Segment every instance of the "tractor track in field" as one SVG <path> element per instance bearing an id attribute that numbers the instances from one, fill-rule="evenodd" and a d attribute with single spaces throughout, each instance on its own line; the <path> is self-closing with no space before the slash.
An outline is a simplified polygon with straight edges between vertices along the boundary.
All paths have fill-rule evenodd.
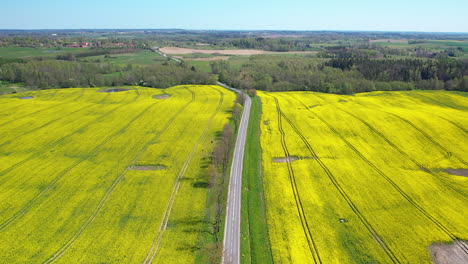
<path id="1" fill-rule="evenodd" d="M 457 155 L 456 155 L 447 149 L 439 143 L 428 134 L 424 131 L 418 127 L 412 122 L 396 114 L 382 110 L 378 109 L 372 109 L 361 104 L 361 103 L 357 102 L 355 102 L 363 107 L 364 107 L 373 111 L 377 111 L 390 115 L 399 119 L 412 127 L 421 134 L 434 145 L 446 153 L 446 155 L 450 156 L 456 159 L 462 163 L 466 166 L 468 166 L 468 163 L 461 158 Z"/>
<path id="2" fill-rule="evenodd" d="M 89 122 L 67 135 L 54 142 L 49 144 L 46 146 L 43 147 L 49 149 L 50 149 L 59 145 L 69 138 L 70 138 L 84 129 L 88 127 L 92 124 L 108 116 L 116 111 L 121 108 L 127 105 L 136 101 L 138 97 L 136 97 L 133 101 L 123 104 L 122 104 L 111 110 L 105 113 L 92 121 Z M 15 168 L 23 164 L 31 159 L 38 156 L 34 153 L 33 154 L 22 160 L 14 164 L 0 172 L 0 176 L 4 175 Z M 0 181 L 0 185 L 2 184 Z"/>
<path id="3" fill-rule="evenodd" d="M 399 147 L 369 123 L 356 115 L 346 110 L 337 107 L 335 108 L 343 112 L 344 112 L 358 120 L 362 123 L 375 134 L 379 136 L 382 139 L 389 145 L 398 152 L 413 163 L 419 168 L 424 171 L 430 174 L 435 178 L 445 185 L 445 186 L 458 193 L 463 197 L 466 198 L 465 193 L 457 189 L 449 182 L 443 178 L 436 175 L 432 170 L 428 168 L 423 164 L 420 163 L 414 158 Z M 453 154 L 449 151 L 446 156 L 435 160 L 438 161 L 450 158 Z"/>
<path id="4" fill-rule="evenodd" d="M 307 108 L 305 104 L 300 100 L 293 97 L 293 98 L 304 106 L 316 117 L 320 120 L 338 137 L 357 155 L 367 164 L 382 177 L 389 183 L 393 186 L 392 187 L 423 215 L 441 230 L 449 237 L 468 255 L 468 247 L 459 241 L 459 238 L 453 233 L 443 224 L 434 217 L 415 201 L 402 189 L 388 176 L 374 164 L 368 159 L 347 140 L 332 126 L 324 119 L 319 115 L 313 111 Z"/>
<path id="5" fill-rule="evenodd" d="M 438 105 L 440 106 L 444 106 L 450 108 L 460 111 L 460 109 L 450 105 L 437 100 L 432 98 L 425 95 L 420 94 L 416 94 L 416 97 L 422 97 L 434 102 Z M 468 108 L 460 105 L 458 106 L 462 108 L 465 110 L 467 110 Z"/>
<path id="6" fill-rule="evenodd" d="M 181 179 L 184 175 L 200 144 L 204 142 L 211 126 L 212 122 L 221 109 L 224 101 L 224 93 L 216 89 L 220 94 L 220 99 L 217 107 L 214 113 L 210 116 L 201 136 L 199 137 L 183 164 L 176 177 L 168 203 L 165 210 L 163 220 L 160 225 L 159 229 L 147 254 L 144 261 L 141 263 L 148 264 L 152 263 L 157 254 L 165 232 L 172 210 L 174 204 L 181 184 Z"/>
<path id="7" fill-rule="evenodd" d="M 71 165 L 64 170 L 49 183 L 44 189 L 44 190 L 29 201 L 18 211 L 12 216 L 5 221 L 0 224 L 0 231 L 2 230 L 18 218 L 26 213 L 32 207 L 34 203 L 47 193 L 55 184 L 59 180 L 74 168 L 83 162 L 87 160 L 86 158 L 82 158 Z M 115 132 L 109 136 L 95 147 L 90 153 L 95 153 L 101 149 L 104 145 L 116 136 L 124 131 L 129 127 L 144 114 L 154 107 L 161 104 L 159 103 L 155 103 L 150 105 L 125 125 Z"/>
<path id="8" fill-rule="evenodd" d="M 95 104 L 93 105 L 87 105 L 81 108 L 70 113 L 65 114 L 42 125 L 38 127 L 32 129 L 26 132 L 21 135 L 17 135 L 15 138 L 15 141 L 24 136 L 36 131 L 49 125 L 63 118 L 68 117 L 68 116 L 76 113 L 84 109 L 94 108 L 98 108 L 102 106 L 99 104 Z M 0 144 L 0 148 L 8 144 L 13 143 L 11 142 L 13 141 L 9 140 L 5 142 Z M 138 98 L 138 97 L 139 96 L 135 97 Z"/>
<path id="9" fill-rule="evenodd" d="M 311 232 L 311 228 L 306 217 L 304 208 L 303 207 L 294 172 L 291 162 L 286 162 L 288 170 L 289 178 L 291 185 L 296 205 L 297 210 L 301 221 L 302 228 L 308 243 L 309 249 L 314 261 L 314 263 L 318 264 L 322 263 L 320 256 Z M 272 96 L 275 100 L 278 117 L 278 128 L 280 132 L 281 136 L 281 143 L 285 157 L 290 157 L 290 154 L 286 144 L 286 140 L 285 139 L 286 135 L 283 129 L 282 118 L 282 112 L 279 105 L 278 101 L 276 97 Z"/>
<path id="10" fill-rule="evenodd" d="M 30 113 L 24 115 L 8 121 L 4 123 L 0 124 L 0 126 L 4 126 L 18 120 L 22 119 L 26 117 L 33 116 L 35 115 L 51 109 L 70 103 L 70 101 L 65 101 L 65 102 L 58 104 L 56 104 L 52 106 Z M 97 104 L 99 104 L 103 103 L 107 98 L 108 95 Z"/>
<path id="11" fill-rule="evenodd" d="M 426 138 L 432 143 L 439 148 L 462 163 L 466 166 L 468 166 L 468 163 L 461 158 L 457 155 L 454 154 L 448 150 L 443 146 L 435 140 L 428 134 L 424 131 L 418 127 L 412 122 L 402 117 L 395 114 L 391 113 L 381 110 L 378 110 L 385 113 L 386 113 L 395 117 L 410 125 L 412 127 Z"/>
<path id="12" fill-rule="evenodd" d="M 88 218 L 68 241 L 55 253 L 42 263 L 52 263 L 59 259 L 63 255 L 67 252 L 69 248 L 73 246 L 77 240 L 81 237 L 98 215 L 107 202 L 110 196 L 121 181 L 128 171 L 126 168 L 124 171 L 117 176 L 101 198 L 98 204 L 92 213 Z M 192 99 L 173 115 L 160 132 L 157 134 L 146 143 L 140 151 L 131 162 L 129 166 L 132 166 L 138 162 L 138 161 L 148 148 L 158 140 L 162 134 L 164 134 L 174 121 L 189 105 L 195 101 L 195 93 L 189 90 L 192 95 Z"/>
<path id="13" fill-rule="evenodd" d="M 25 102 L 25 103 L 18 106 L 16 106 L 6 110 L 0 111 L 0 115 L 6 112 L 8 112 L 16 109 L 19 108 L 23 107 L 27 105 L 27 103 Z M 82 97 L 82 95 L 81 95 L 77 97 L 72 99 L 71 101 L 75 101 L 76 100 Z M 10 101 L 6 101 L 8 102 L 4 102 L 0 104 L 1 105 L 6 104 L 12 102 Z M 19 99 L 14 97 L 12 98 L 7 98 L 10 99 Z M 28 100 L 23 100 L 23 101 L 27 101 Z M 70 102 L 70 101 L 66 101 L 69 102 Z"/>
<path id="14" fill-rule="evenodd" d="M 49 121 L 44 124 L 34 128 L 21 134 L 22 135 L 16 135 L 14 139 L 16 141 L 22 137 L 45 127 L 46 127 L 51 124 L 62 119 L 85 109 L 87 109 L 90 107 L 87 105 L 74 111 L 63 115 L 55 119 Z M 8 140 L 0 144 L 0 148 L 13 142 L 14 141 Z"/>
<path id="15" fill-rule="evenodd" d="M 311 155 L 314 159 L 320 166 L 327 175 L 329 179 L 353 212 L 359 219 L 364 226 L 385 253 L 388 256 L 392 263 L 401 263 L 400 261 L 367 219 L 360 211 L 356 205 L 350 197 L 339 183 L 335 176 L 324 163 L 319 157 L 307 139 L 296 125 L 282 112 L 280 113 L 283 117 L 293 129 L 296 133 L 301 139 Z M 278 104 L 276 97 L 275 99 L 276 103 Z"/>
<path id="16" fill-rule="evenodd" d="M 0 115 L 2 115 L 4 113 L 12 111 L 17 109 L 20 108 L 24 107 L 26 104 L 26 103 L 24 104 L 18 105 L 8 109 L 1 111 L 0 110 Z M 4 102 L 2 105 L 5 104 Z"/>
<path id="17" fill-rule="evenodd" d="M 430 115 L 432 115 L 440 118 L 450 123 L 461 130 L 466 134 L 468 134 L 468 130 L 467 130 L 461 126 L 451 120 L 444 117 L 433 114 Z"/>
<path id="18" fill-rule="evenodd" d="M 434 116 L 444 120 L 459 128 L 461 130 L 466 134 L 468 134 L 468 130 L 467 130 L 451 120 L 447 118 L 437 115 L 436 114 L 418 110 L 411 109 L 409 110 L 421 112 L 426 114 Z M 426 98 L 432 101 L 436 102 L 436 104 L 442 105 L 447 107 L 450 108 L 460 111 L 460 110 L 451 106 L 436 100 L 426 96 L 419 94 L 413 94 L 412 96 L 416 97 L 418 96 Z M 402 96 L 401 94 L 398 95 Z M 409 109 L 407 108 L 406 108 L 404 109 Z"/>
<path id="19" fill-rule="evenodd" d="M 388 144 L 409 160 L 411 161 L 421 169 L 427 172 L 441 182 L 447 187 L 465 197 L 466 197 L 465 193 L 459 190 L 443 177 L 439 177 L 434 171 L 427 168 L 426 164 L 423 164 L 420 163 L 410 155 L 404 151 L 395 144 L 373 126 L 361 118 L 339 107 L 335 108 L 352 116 L 368 127 L 369 129 L 383 139 Z M 427 164 L 434 163 L 446 159 L 450 158 L 454 154 L 444 149 L 442 150 L 447 153 L 445 156 L 435 160 L 428 163 Z M 461 127 L 457 124 L 443 117 L 429 113 L 423 112 L 424 113 L 432 115 L 438 117 L 451 123 L 459 128 L 465 132 L 466 130 Z M 369 108 L 365 106 L 360 103 L 353 101 L 356 103 L 364 107 Z M 317 95 L 314 95 L 322 100 L 326 100 L 321 97 Z M 301 102 L 304 107 L 306 105 Z M 418 131 L 421 132 L 420 128 Z M 295 99 L 292 95 L 291 97 Z M 417 112 L 422 112 L 421 110 Z M 388 112 L 382 111 L 386 113 Z"/>

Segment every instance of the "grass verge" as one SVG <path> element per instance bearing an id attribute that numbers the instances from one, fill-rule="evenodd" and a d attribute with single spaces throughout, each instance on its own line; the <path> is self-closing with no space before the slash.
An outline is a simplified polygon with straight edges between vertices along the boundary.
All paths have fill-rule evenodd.
<path id="1" fill-rule="evenodd" d="M 262 177 L 262 164 L 260 140 L 261 102 L 259 96 L 253 97 L 246 144 L 246 151 L 244 155 L 244 161 L 242 187 L 241 230 L 241 263 L 260 263 L 264 264 L 273 263 L 273 261 L 268 233 L 266 215 L 266 208 L 264 196 Z"/>

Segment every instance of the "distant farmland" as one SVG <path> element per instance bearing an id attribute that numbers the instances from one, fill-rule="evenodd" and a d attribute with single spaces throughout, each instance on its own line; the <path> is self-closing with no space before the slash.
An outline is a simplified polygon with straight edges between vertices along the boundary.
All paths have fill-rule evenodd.
<path id="1" fill-rule="evenodd" d="M 194 263 L 200 245 L 200 238 L 209 231 L 205 221 L 207 186 L 204 166 L 214 148 L 216 137 L 228 120 L 235 98 L 235 94 L 217 86 L 179 86 L 163 90 L 134 87 L 122 92 L 106 93 L 96 88 L 49 90 L 0 96 L 0 242 L 0 263 Z"/>
<path id="2" fill-rule="evenodd" d="M 454 248 L 466 256 L 467 245 L 455 240 L 467 239 L 468 229 L 466 224 L 468 173 L 468 102 L 466 93 L 436 92 L 376 92 L 346 96 L 305 92 L 259 93 L 262 101 L 261 139 L 263 166 L 263 183 L 265 192 L 267 224 L 274 263 L 431 263 L 429 248 L 436 243 L 451 243 Z"/>

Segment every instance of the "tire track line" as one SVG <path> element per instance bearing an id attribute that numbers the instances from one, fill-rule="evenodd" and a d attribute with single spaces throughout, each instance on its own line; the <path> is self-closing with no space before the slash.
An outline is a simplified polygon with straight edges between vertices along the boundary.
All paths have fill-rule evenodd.
<path id="1" fill-rule="evenodd" d="M 15 135 L 14 141 L 15 140 L 16 141 L 22 137 L 36 131 L 40 129 L 48 126 L 53 123 L 71 115 L 76 114 L 76 113 L 81 111 L 81 110 L 89 108 L 89 105 L 87 105 L 74 111 L 69 113 L 67 113 L 55 119 L 51 120 L 46 123 L 41 125 L 38 127 L 32 129 L 25 132 L 20 135 Z M 8 140 L 0 144 L 0 148 L 13 142 L 15 142 L 11 140 Z"/>
<path id="2" fill-rule="evenodd" d="M 24 118 L 26 117 L 33 116 L 37 114 L 41 113 L 45 111 L 53 109 L 69 103 L 71 102 L 69 101 L 65 101 L 65 102 L 48 107 L 34 112 L 30 113 L 24 115 L 0 124 L 0 127 L 11 123 Z M 105 100 L 109 95 L 108 93 L 107 96 L 98 103 L 99 104 L 103 103 Z"/>
<path id="3" fill-rule="evenodd" d="M 106 191 L 106 192 L 101 198 L 98 204 L 93 212 L 72 237 L 55 253 L 50 257 L 42 263 L 52 263 L 59 259 L 63 255 L 68 251 L 83 234 L 93 222 L 101 211 L 107 202 L 110 196 L 128 171 L 129 170 L 125 169 L 115 178 L 111 185 Z M 148 142 L 134 158 L 130 163 L 130 167 L 135 165 L 148 148 L 158 140 L 162 134 L 164 134 L 172 124 L 178 115 L 182 113 L 190 104 L 194 102 L 195 98 L 195 93 L 187 88 L 192 95 L 192 99 L 171 117 L 162 130 L 151 139 Z"/>
<path id="4" fill-rule="evenodd" d="M 141 263 L 147 264 L 152 263 L 154 259 L 159 251 L 160 245 L 162 241 L 172 210 L 174 204 L 181 184 L 181 179 L 184 175 L 192 159 L 196 153 L 200 144 L 202 144 L 205 140 L 212 123 L 215 117 L 221 109 L 224 99 L 224 93 L 217 89 L 216 89 L 220 94 L 220 99 L 217 107 L 214 113 L 209 117 L 208 122 L 203 131 L 201 136 L 198 139 L 187 157 L 178 173 L 167 205 L 164 214 L 163 220 L 160 225 L 159 229 L 153 242 L 146 256 L 144 261 Z"/>
<path id="5" fill-rule="evenodd" d="M 461 126 L 449 119 L 432 113 L 419 110 L 410 109 L 411 111 L 416 111 L 427 114 L 433 116 L 437 117 L 446 121 L 450 123 L 461 130 L 466 134 L 468 134 L 468 130 L 467 130 Z M 458 109 L 445 104 L 440 102 L 436 100 L 423 95 L 417 94 L 415 94 L 411 95 L 416 97 L 418 96 L 423 97 L 436 102 L 437 104 L 441 104 L 449 108 L 456 109 L 454 110 L 460 111 L 462 111 Z M 404 97 L 403 95 L 399 94 L 399 95 Z M 426 102 L 422 101 L 426 104 L 428 103 Z M 409 108 L 404 107 L 406 108 L 404 109 L 409 109 Z"/>
<path id="6" fill-rule="evenodd" d="M 451 156 L 453 157 L 462 163 L 466 166 L 468 166 L 468 163 L 461 158 L 457 155 L 454 154 L 447 149 L 435 140 L 428 134 L 417 126 L 412 122 L 411 121 L 396 114 L 389 112 L 383 110 L 370 108 L 366 106 L 359 102 L 355 102 L 358 104 L 365 108 L 366 108 L 373 111 L 378 111 L 392 116 L 398 119 L 399 119 L 412 127 L 421 134 L 434 145 L 446 153 L 446 156 Z"/>
<path id="7" fill-rule="evenodd" d="M 352 101 L 362 106 L 363 107 L 373 111 L 378 111 L 392 116 L 397 118 L 406 123 L 412 127 L 421 134 L 428 140 L 433 144 L 443 151 L 446 152 L 446 156 L 450 157 L 451 156 L 452 156 L 466 166 L 468 166 L 468 163 L 461 158 L 459 156 L 452 153 L 439 143 L 432 137 L 409 120 L 402 117 L 396 114 L 382 110 L 378 109 L 370 108 L 357 101 Z M 437 115 L 431 114 L 447 121 L 448 121 L 462 130 L 466 133 L 466 129 L 463 128 L 456 124 L 451 121 Z M 452 108 L 453 108 L 448 105 L 446 106 Z M 432 98 L 426 97 L 430 99 Z M 433 99 L 432 99 L 432 100 L 437 101 Z"/>
<path id="8" fill-rule="evenodd" d="M 425 95 L 420 94 L 416 94 L 416 97 L 422 97 L 434 102 L 438 105 L 441 106 L 443 106 L 454 109 L 460 111 L 464 111 L 460 109 L 448 104 L 442 102 L 432 98 Z M 467 107 L 460 105 L 458 105 L 459 107 L 464 109 L 464 110 L 468 109 Z"/>
<path id="9" fill-rule="evenodd" d="M 423 215 L 434 224 L 448 236 L 468 255 L 468 247 L 459 241 L 459 238 L 453 233 L 444 225 L 429 213 L 421 206 L 415 201 L 405 192 L 389 177 L 381 170 L 374 164 L 368 159 L 347 140 L 332 126 L 319 115 L 313 111 L 307 108 L 310 112 L 320 120 L 356 154 L 382 177 L 389 183 L 393 186 L 392 187 Z M 304 106 L 305 106 L 300 99 L 294 98 Z"/>
<path id="10" fill-rule="evenodd" d="M 322 263 L 317 247 L 311 232 L 311 228 L 306 217 L 305 211 L 303 207 L 299 191 L 297 185 L 295 174 L 291 163 L 288 159 L 286 163 L 287 165 L 289 178 L 295 201 L 296 205 L 297 212 L 298 212 L 304 234 L 306 238 L 310 252 L 313 258 L 314 263 L 318 264 Z M 281 143 L 285 157 L 289 159 L 290 155 L 285 139 L 286 135 L 283 129 L 282 118 L 282 112 L 279 105 L 277 97 L 271 96 L 275 100 L 276 108 L 278 116 L 278 128 L 280 132 L 281 136 Z"/>
<path id="11" fill-rule="evenodd" d="M 414 163 L 418 167 L 422 170 L 430 174 L 442 183 L 447 187 L 456 192 L 462 195 L 462 197 L 466 198 L 465 193 L 457 189 L 449 182 L 442 178 L 437 176 L 433 171 L 428 168 L 423 164 L 420 163 L 414 158 L 399 147 L 395 144 L 379 131 L 369 123 L 356 115 L 350 112 L 339 107 L 335 108 L 346 113 L 351 116 L 358 120 L 362 123 L 375 134 L 385 141 L 385 142 L 402 155 L 407 159 Z M 452 156 L 452 152 L 448 152 L 446 156 L 434 161 L 438 161 L 446 159 Z"/>
<path id="12" fill-rule="evenodd" d="M 378 243 L 381 248 L 389 258 L 392 263 L 401 263 L 394 253 L 370 223 L 367 219 L 360 211 L 356 205 L 340 184 L 334 175 L 319 157 L 309 142 L 296 125 L 282 112 L 281 114 L 283 117 L 293 129 L 296 133 L 301 139 L 311 155 L 314 159 L 320 166 L 327 175 L 330 180 L 334 186 L 338 191 L 342 197 L 370 234 L 374 240 Z"/>
<path id="13" fill-rule="evenodd" d="M 83 162 L 87 160 L 86 158 L 81 158 L 70 166 L 64 170 L 50 182 L 42 192 L 37 195 L 23 206 L 20 210 L 8 219 L 0 224 L 0 231 L 9 225 L 21 216 L 27 213 L 27 212 L 34 204 L 38 200 L 46 194 L 55 184 L 59 180 L 74 168 Z M 109 136 L 94 148 L 90 153 L 95 153 L 101 149 L 105 144 L 118 135 L 124 131 L 129 127 L 144 114 L 154 107 L 158 105 L 163 103 L 164 101 L 160 103 L 156 102 L 156 103 L 150 105 L 146 108 L 140 113 L 121 128 Z"/>
<path id="14" fill-rule="evenodd" d="M 2 115 L 4 113 L 12 111 L 25 106 L 27 105 L 25 102 L 24 104 L 18 105 L 8 109 L 0 111 L 0 115 Z M 2 103 L 1 105 L 3 105 Z"/>
<path id="15" fill-rule="evenodd" d="M 43 147 L 49 149 L 50 149 L 59 145 L 79 132 L 92 124 L 101 120 L 113 113 L 119 109 L 130 104 L 131 103 L 137 100 L 137 96 L 133 101 L 123 104 L 122 104 L 111 110 L 105 113 L 92 121 L 89 122 L 79 128 L 71 133 L 63 137 L 56 141 L 45 146 Z M 32 154 L 26 158 L 12 165 L 4 170 L 0 172 L 0 176 L 4 175 L 15 168 L 23 164 L 33 158 L 38 156 L 34 153 Z"/>

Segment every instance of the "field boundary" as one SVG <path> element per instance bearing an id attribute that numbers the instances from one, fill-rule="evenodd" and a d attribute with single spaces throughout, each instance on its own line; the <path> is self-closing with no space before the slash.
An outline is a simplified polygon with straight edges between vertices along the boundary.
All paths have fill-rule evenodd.
<path id="1" fill-rule="evenodd" d="M 251 116 L 249 121 L 244 162 L 242 194 L 242 215 L 247 215 L 241 218 L 241 233 L 244 243 L 241 243 L 241 263 L 252 263 L 273 264 L 273 259 L 271 249 L 266 212 L 266 203 L 264 193 L 262 170 L 262 151 L 260 143 L 261 130 L 260 126 L 262 113 L 262 104 L 259 96 L 254 96 L 252 99 Z"/>

